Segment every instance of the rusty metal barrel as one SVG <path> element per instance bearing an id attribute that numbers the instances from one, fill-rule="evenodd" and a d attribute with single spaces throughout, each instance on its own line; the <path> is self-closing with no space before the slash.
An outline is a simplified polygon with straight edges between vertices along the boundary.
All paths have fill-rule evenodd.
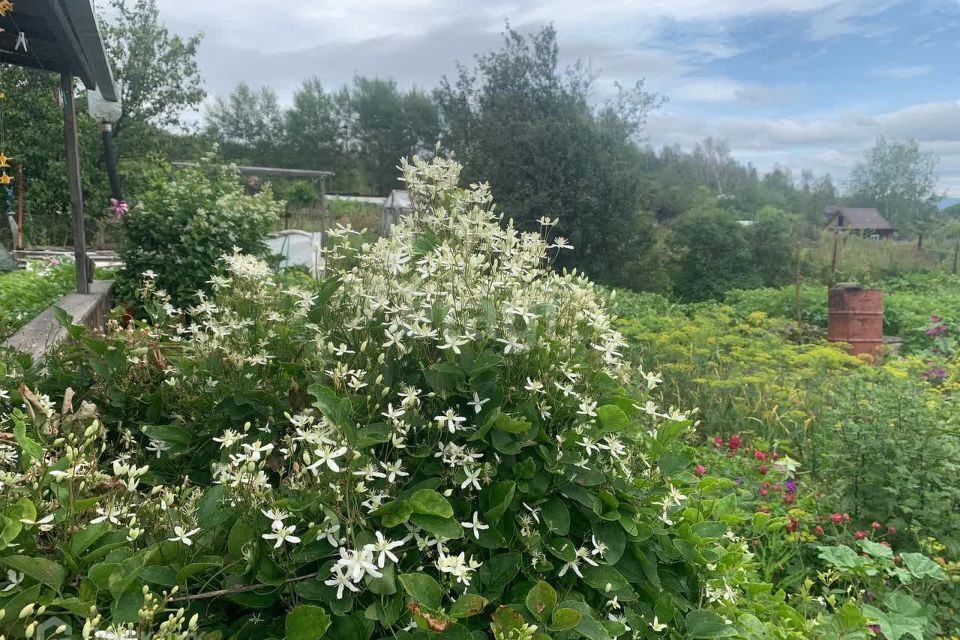
<path id="1" fill-rule="evenodd" d="M 857 284 L 844 283 L 834 286 L 829 292 L 828 325 L 827 337 L 828 341 L 848 343 L 851 355 L 867 354 L 876 357 L 880 356 L 883 343 L 883 319 L 884 311 L 882 290 L 865 288 Z"/>

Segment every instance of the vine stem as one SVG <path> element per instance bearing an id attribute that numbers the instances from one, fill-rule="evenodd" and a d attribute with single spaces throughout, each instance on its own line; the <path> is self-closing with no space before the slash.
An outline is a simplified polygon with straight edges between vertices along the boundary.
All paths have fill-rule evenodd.
<path id="1" fill-rule="evenodd" d="M 251 591 L 262 588 L 276 586 L 278 585 L 256 584 L 254 585 L 240 585 L 226 589 L 190 595 L 171 599 L 170 602 L 179 602 L 201 600 Z M 289 579 L 283 582 L 282 585 L 289 584 L 317 577 L 319 572 L 310 574 Z"/>

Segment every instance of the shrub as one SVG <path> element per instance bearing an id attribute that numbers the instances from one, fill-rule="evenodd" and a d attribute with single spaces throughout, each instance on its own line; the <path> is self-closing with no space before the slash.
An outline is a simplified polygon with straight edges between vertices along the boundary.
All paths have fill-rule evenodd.
<path id="1" fill-rule="evenodd" d="M 659 372 L 663 379 L 663 390 L 668 402 L 696 408 L 711 431 L 724 435 L 745 432 L 756 433 L 770 440 L 790 438 L 795 447 L 805 447 L 806 428 L 821 405 L 824 391 L 823 380 L 862 366 L 862 361 L 827 343 L 796 344 L 784 336 L 795 332 L 790 322 L 769 318 L 762 311 L 741 316 L 730 307 L 714 303 L 670 306 L 665 300 L 618 291 L 613 301 L 613 311 L 621 316 L 616 323 L 630 345 L 630 353 L 646 370 Z"/>
<path id="2" fill-rule="evenodd" d="M 388 238 L 360 248 L 343 241 L 326 257 L 330 277 L 311 292 L 278 286 L 262 262 L 235 254 L 182 324 L 168 296 L 149 281 L 141 288 L 154 322 L 98 339 L 75 329 L 74 353 L 92 356 L 83 389 L 66 391 L 62 407 L 25 389 L 10 395 L 30 409 L 9 412 L 0 435 L 17 447 L 4 458 L 0 562 L 19 573 L 1 603 L 9 610 L 0 628 L 16 637 L 55 614 L 92 630 L 163 632 L 179 639 L 195 631 L 236 638 L 489 638 L 511 640 L 665 634 L 671 637 L 824 638 L 774 590 L 756 580 L 749 552 L 724 524 L 737 509 L 690 472 L 692 450 L 681 442 L 691 423 L 679 410 L 662 410 L 648 394 L 657 384 L 650 376 L 635 390 L 619 336 L 588 280 L 547 268 L 558 247 L 499 224 L 486 186 L 456 189 L 460 166 L 444 159 L 403 165 L 417 211 Z M 153 389 L 138 419 L 105 425 L 85 397 L 109 406 L 126 384 Z M 217 411 L 235 422 L 225 429 L 205 421 Z"/>
<path id="3" fill-rule="evenodd" d="M 123 224 L 125 239 L 119 254 L 125 265 L 116 282 L 120 299 L 132 300 L 141 275 L 148 272 L 155 273 L 157 286 L 168 292 L 174 306 L 182 306 L 194 300 L 197 290 L 209 290 L 208 282 L 220 257 L 236 248 L 250 255 L 263 255 L 267 250 L 264 240 L 282 210 L 281 204 L 274 201 L 269 187 L 254 196 L 245 195 L 243 184 L 235 168 L 216 165 L 214 155 L 207 155 L 197 166 L 180 169 L 174 173 L 167 167 L 155 171 L 139 202 L 135 203 Z"/>

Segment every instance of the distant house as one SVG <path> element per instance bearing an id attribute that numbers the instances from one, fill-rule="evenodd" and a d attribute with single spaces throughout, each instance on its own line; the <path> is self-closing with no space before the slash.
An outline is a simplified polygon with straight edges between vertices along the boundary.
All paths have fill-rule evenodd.
<path id="1" fill-rule="evenodd" d="M 896 230 L 875 208 L 858 208 L 831 206 L 825 210 L 826 228 L 838 231 L 847 231 L 866 237 L 880 239 L 887 239 L 892 238 Z"/>
<path id="2" fill-rule="evenodd" d="M 407 190 L 393 190 L 384 202 L 382 210 L 381 235 L 385 236 L 389 235 L 392 226 L 411 213 L 413 208 L 409 193 Z"/>

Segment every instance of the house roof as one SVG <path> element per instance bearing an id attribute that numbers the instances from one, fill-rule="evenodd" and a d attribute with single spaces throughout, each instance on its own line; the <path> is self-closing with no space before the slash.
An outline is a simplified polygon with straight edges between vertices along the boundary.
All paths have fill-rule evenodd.
<path id="1" fill-rule="evenodd" d="M 19 66 L 72 75 L 80 78 L 88 89 L 97 89 L 108 102 L 116 102 L 118 98 L 116 87 L 93 8 L 90 0 L 32 0 L 15 2 L 12 10 L 0 18 L 0 62 Z"/>
<path id="2" fill-rule="evenodd" d="M 833 206 L 827 208 L 825 213 L 828 217 L 828 225 L 839 215 L 843 216 L 843 228 L 875 230 L 875 231 L 894 230 L 894 227 L 874 208 L 860 208 Z"/>

